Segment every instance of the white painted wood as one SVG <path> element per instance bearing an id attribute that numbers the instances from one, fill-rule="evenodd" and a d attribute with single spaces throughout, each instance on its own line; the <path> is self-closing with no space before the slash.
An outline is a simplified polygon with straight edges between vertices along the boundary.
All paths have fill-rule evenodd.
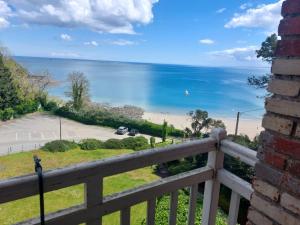
<path id="1" fill-rule="evenodd" d="M 225 153 L 233 157 L 238 159 L 251 166 L 255 166 L 255 165 L 258 160 L 256 156 L 257 152 L 255 151 L 240 145 L 232 142 L 228 140 L 223 140 L 222 142 L 221 140 L 221 145 L 220 149 Z"/>
<path id="2" fill-rule="evenodd" d="M 147 201 L 148 205 L 147 210 L 147 225 L 155 225 L 155 202 L 157 197 L 171 192 L 170 209 L 170 214 L 169 225 L 176 224 L 176 215 L 178 200 L 178 190 L 187 187 L 191 187 L 189 214 L 189 225 L 195 224 L 195 215 L 198 183 L 205 182 L 204 205 L 202 220 L 202 225 L 214 225 L 217 210 L 220 186 L 220 182 L 232 189 L 235 193 L 249 200 L 253 190 L 250 184 L 227 171 L 223 168 L 224 152 L 219 150 L 222 149 L 232 154 L 239 155 L 252 163 L 256 160 L 255 152 L 226 140 L 222 140 L 226 137 L 226 132 L 221 129 L 215 129 L 212 133 L 212 137 L 204 140 L 159 149 L 143 151 L 128 155 L 87 163 L 77 165 L 62 169 L 45 172 L 45 190 L 47 192 L 82 183 L 85 183 L 85 204 L 77 206 L 46 215 L 46 225 L 76 224 L 85 223 L 88 225 L 102 224 L 100 220 L 102 216 L 121 210 L 121 224 L 124 225 L 130 224 L 130 207 L 139 203 Z M 197 169 L 162 179 L 146 185 L 122 192 L 111 195 L 103 198 L 102 194 L 103 190 L 103 177 L 129 171 L 147 166 L 203 153 L 209 152 L 207 167 Z M 27 197 L 38 193 L 37 186 L 37 179 L 36 175 L 30 175 L 11 179 L 0 182 L 0 203 L 3 203 Z M 20 224 L 30 224 L 39 225 L 39 218 L 26 221 Z M 237 197 L 232 197 L 232 214 L 237 207 Z"/>
<path id="3" fill-rule="evenodd" d="M 189 205 L 188 221 L 188 225 L 193 225 L 195 224 L 196 212 L 197 199 L 198 191 L 198 184 L 194 184 L 194 185 L 190 187 Z"/>
<path id="4" fill-rule="evenodd" d="M 239 212 L 240 199 L 240 195 L 237 193 L 233 191 L 232 190 L 231 196 L 229 212 L 228 219 L 228 225 L 236 225 L 237 223 L 238 216 Z"/>
<path id="5" fill-rule="evenodd" d="M 254 191 L 251 185 L 251 184 L 235 175 L 231 173 L 224 169 L 220 169 L 218 172 L 217 177 L 218 180 L 223 184 L 249 201 L 251 196 Z"/>
<path id="6" fill-rule="evenodd" d="M 82 163 L 77 165 L 55 170 L 44 172 L 44 180 L 45 192 L 51 191 L 86 182 L 89 177 L 100 176 L 104 177 L 113 175 L 152 165 L 186 157 L 201 154 L 215 150 L 215 144 L 216 142 L 214 138 L 208 138 L 206 139 L 190 142 L 178 145 L 172 145 L 165 148 L 161 148 L 135 152 L 131 154 L 119 156 L 88 163 Z M 2 181 L 0 181 L 0 204 L 18 199 L 27 197 L 38 194 L 37 175 L 30 175 L 28 176 L 18 177 Z"/>
<path id="7" fill-rule="evenodd" d="M 173 192 L 172 191 L 170 198 L 170 206 L 169 221 L 169 225 L 176 225 L 177 214 L 178 198 L 178 192 L 177 190 Z"/>
<path id="8" fill-rule="evenodd" d="M 216 218 L 218 205 L 219 196 L 220 188 L 220 183 L 216 177 L 212 177 L 214 178 L 205 182 L 205 186 L 204 195 L 203 206 L 202 225 L 215 225 Z M 223 168 L 224 157 L 224 153 L 220 150 L 220 145 L 222 140 L 226 138 L 226 133 L 223 129 L 220 129 L 216 130 L 212 133 L 213 137 L 217 140 L 218 144 L 218 148 L 217 151 L 209 152 L 208 157 L 207 167 L 214 169 L 214 176 L 216 176 L 218 170 L 222 168 Z"/>
<path id="9" fill-rule="evenodd" d="M 130 225 L 130 209 L 128 206 L 128 208 L 121 210 L 121 212 L 120 217 L 121 215 L 120 224 L 123 225 Z"/>
<path id="10" fill-rule="evenodd" d="M 155 215 L 156 203 L 156 199 L 154 198 L 155 199 L 151 199 L 147 201 L 147 225 L 155 225 Z"/>
<path id="11" fill-rule="evenodd" d="M 90 209 L 86 209 L 85 204 L 83 210 L 80 205 L 80 210 L 73 212 L 76 224 L 82 223 L 88 220 L 95 220 L 99 218 L 99 214 L 103 216 L 126 208 L 137 204 L 143 202 L 148 201 L 152 199 L 157 196 L 159 196 L 181 189 L 185 187 L 194 185 L 195 181 L 201 183 L 212 178 L 213 174 L 213 170 L 209 168 L 204 167 L 162 179 L 149 184 L 132 189 L 122 192 L 111 195 L 103 198 L 103 203 L 97 205 Z M 60 222 L 62 221 L 73 221 L 73 215 L 69 215 L 69 209 L 63 210 L 58 213 L 50 214 L 46 216 L 46 225 L 54 225 L 69 224 Z M 36 220 L 32 220 L 37 223 L 30 222 L 30 224 L 38 225 L 40 221 Z"/>

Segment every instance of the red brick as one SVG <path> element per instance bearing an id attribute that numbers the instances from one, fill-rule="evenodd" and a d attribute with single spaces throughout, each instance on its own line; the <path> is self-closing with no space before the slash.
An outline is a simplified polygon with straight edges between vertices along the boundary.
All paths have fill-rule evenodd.
<path id="1" fill-rule="evenodd" d="M 300 160 L 296 160 L 290 159 L 292 160 L 288 160 L 287 169 L 288 172 L 295 176 L 296 176 L 300 177 Z"/>
<path id="2" fill-rule="evenodd" d="M 296 177 L 291 175 L 287 172 L 281 179 L 281 186 L 280 184 L 281 189 L 282 189 L 293 195 L 297 198 L 300 198 L 300 179 Z"/>
<path id="3" fill-rule="evenodd" d="M 300 160 L 300 141 L 298 141 L 294 139 L 284 138 L 280 136 L 273 135 L 268 132 L 264 132 L 262 136 L 262 143 L 265 148 L 271 149 L 279 153 L 284 154 L 290 156 L 294 159 Z"/>
<path id="4" fill-rule="evenodd" d="M 284 175 L 282 171 L 276 170 L 276 169 L 271 167 L 266 164 L 259 162 L 257 164 L 256 162 L 255 169 L 256 177 L 259 179 L 269 182 L 271 184 L 276 187 L 279 187 L 282 179 Z"/>
<path id="5" fill-rule="evenodd" d="M 277 49 L 276 50 L 275 55 L 278 57 L 289 57 L 287 56 L 295 57 L 300 56 L 300 39 L 295 39 L 291 40 L 282 40 L 278 41 Z"/>
<path id="6" fill-rule="evenodd" d="M 268 182 L 274 186 L 282 190 L 284 190 L 298 198 L 300 198 L 300 179 L 288 173 L 287 171 L 283 172 L 269 166 L 269 165 L 260 162 L 255 165 L 255 167 L 256 177 L 263 180 Z"/>
<path id="7" fill-rule="evenodd" d="M 298 17 L 288 18 L 282 19 L 279 26 L 278 33 L 280 36 L 289 35 L 296 35 L 300 34 L 300 16 Z"/>
<path id="8" fill-rule="evenodd" d="M 279 169 L 283 170 L 285 169 L 287 157 L 285 155 L 269 151 L 266 151 L 262 154 L 264 154 L 264 161 L 272 166 L 273 166 Z"/>
<path id="9" fill-rule="evenodd" d="M 282 12 L 282 16 L 285 16 L 291 14 L 300 14 L 300 0 L 288 0 L 284 2 L 283 1 Z"/>

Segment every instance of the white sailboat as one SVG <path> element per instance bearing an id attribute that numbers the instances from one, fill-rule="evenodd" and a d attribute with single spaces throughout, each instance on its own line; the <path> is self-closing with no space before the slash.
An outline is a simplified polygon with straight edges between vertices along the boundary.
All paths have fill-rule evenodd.
<path id="1" fill-rule="evenodd" d="M 187 90 L 185 90 L 185 96 L 189 96 L 189 91 Z"/>

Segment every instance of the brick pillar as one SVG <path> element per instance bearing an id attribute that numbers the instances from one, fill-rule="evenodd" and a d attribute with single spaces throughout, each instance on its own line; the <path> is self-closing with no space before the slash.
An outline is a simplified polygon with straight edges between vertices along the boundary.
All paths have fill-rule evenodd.
<path id="1" fill-rule="evenodd" d="M 258 154 L 259 161 L 255 167 L 256 173 L 256 178 L 253 183 L 253 187 L 255 191 L 251 198 L 251 206 L 248 213 L 248 225 L 300 225 L 300 0 L 287 0 L 283 2 L 282 11 L 282 16 L 285 18 L 281 20 L 278 31 L 281 38 L 278 44 L 276 52 L 276 58 L 273 62 L 272 68 L 273 78 L 269 84 L 268 90 L 272 93 L 271 97 L 267 98 L 265 107 L 266 111 L 263 121 L 263 126 L 265 130 L 261 135 L 261 145 Z"/>

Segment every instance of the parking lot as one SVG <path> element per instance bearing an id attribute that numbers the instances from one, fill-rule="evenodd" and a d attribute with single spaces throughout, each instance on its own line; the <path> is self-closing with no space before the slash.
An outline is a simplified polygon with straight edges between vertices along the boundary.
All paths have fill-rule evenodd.
<path id="1" fill-rule="evenodd" d="M 60 139 L 60 119 L 59 117 L 43 113 L 34 113 L 21 118 L 5 122 L 0 122 L 0 155 L 4 155 L 10 153 L 24 151 L 29 151 L 40 147 L 50 141 Z M 62 118 L 61 121 L 61 131 L 62 139 L 73 140 L 77 141 L 86 138 L 95 138 L 103 141 L 112 138 L 122 139 L 129 136 L 127 134 L 123 135 L 119 135 L 115 134 L 115 130 L 110 128 L 82 124 L 77 122 Z M 151 136 L 143 135 L 148 138 Z"/>

